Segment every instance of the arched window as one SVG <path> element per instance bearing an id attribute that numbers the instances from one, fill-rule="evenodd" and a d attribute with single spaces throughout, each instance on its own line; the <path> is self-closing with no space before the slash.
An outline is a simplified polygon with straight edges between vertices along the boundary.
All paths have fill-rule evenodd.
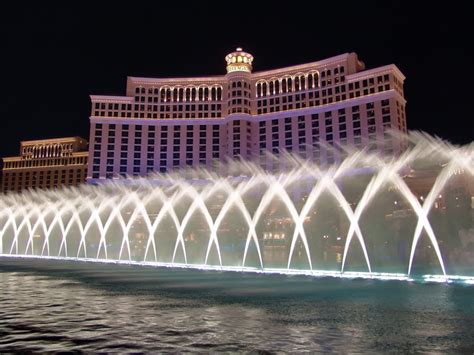
<path id="1" fill-rule="evenodd" d="M 189 87 L 185 89 L 185 97 L 186 101 L 190 101 L 191 90 Z"/>
<path id="2" fill-rule="evenodd" d="M 135 93 L 138 94 L 140 93 L 140 88 L 138 87 L 135 88 Z"/>
<path id="3" fill-rule="evenodd" d="M 202 101 L 203 99 L 203 89 L 201 86 L 198 90 L 198 97 L 199 101 Z"/>
<path id="4" fill-rule="evenodd" d="M 318 73 L 314 73 L 313 75 L 314 87 L 319 87 L 319 75 Z"/>
<path id="5" fill-rule="evenodd" d="M 154 94 L 157 95 L 158 93 L 158 88 L 154 88 Z"/>
<path id="6" fill-rule="evenodd" d="M 184 98 L 184 90 L 183 88 L 179 88 L 178 91 L 178 97 L 180 102 L 182 102 Z"/>
<path id="7" fill-rule="evenodd" d="M 194 86 L 191 91 L 191 101 L 196 101 L 196 89 Z"/>
<path id="8" fill-rule="evenodd" d="M 299 91 L 300 89 L 300 80 L 298 76 L 296 76 L 294 80 L 295 90 L 295 91 Z"/>
<path id="9" fill-rule="evenodd" d="M 282 92 L 285 93 L 287 92 L 287 82 L 286 78 L 283 78 L 282 81 Z"/>
<path id="10" fill-rule="evenodd" d="M 287 83 L 288 88 L 288 92 L 292 92 L 293 91 L 292 84 L 292 79 L 290 78 L 288 78 Z"/>
<path id="11" fill-rule="evenodd" d="M 211 89 L 211 99 L 212 101 L 216 101 L 217 100 L 216 97 L 216 89 L 217 88 L 213 87 Z"/>
<path id="12" fill-rule="evenodd" d="M 274 93 L 274 85 L 273 81 L 270 81 L 269 86 L 270 95 L 273 95 Z"/>
<path id="13" fill-rule="evenodd" d="M 204 99 L 205 101 L 209 101 L 210 100 L 209 93 L 209 88 L 207 87 L 205 87 L 204 92 Z"/>
<path id="14" fill-rule="evenodd" d="M 223 88 L 219 87 L 217 89 L 217 100 L 220 100 L 218 101 L 222 100 L 222 89 Z"/>
<path id="15" fill-rule="evenodd" d="M 161 101 L 164 101 L 165 99 L 166 91 L 165 93 L 166 89 L 162 88 L 160 90 L 160 97 Z"/>
<path id="16" fill-rule="evenodd" d="M 299 79 L 300 79 L 300 90 L 306 90 L 305 76 L 303 75 L 301 75 Z"/>
<path id="17" fill-rule="evenodd" d="M 146 93 L 144 92 L 146 92 L 144 87 L 141 88 L 141 93 L 144 94 Z"/>
<path id="18" fill-rule="evenodd" d="M 266 96 L 267 94 L 267 84 L 265 81 L 262 85 L 262 96 Z"/>
<path id="19" fill-rule="evenodd" d="M 176 102 L 178 97 L 178 91 L 175 87 L 173 90 L 173 101 Z"/>
<path id="20" fill-rule="evenodd" d="M 256 89 L 257 91 L 257 97 L 261 97 L 262 95 L 262 91 L 261 93 L 262 88 L 262 84 L 261 83 L 257 83 Z"/>
<path id="21" fill-rule="evenodd" d="M 240 81 L 238 81 L 236 85 L 237 85 L 238 88 L 241 88 L 242 86 L 242 82 Z"/>
<path id="22" fill-rule="evenodd" d="M 312 88 L 314 87 L 313 82 L 313 75 L 311 74 L 309 74 L 307 78 L 308 82 L 308 88 Z"/>
<path id="23" fill-rule="evenodd" d="M 275 90 L 276 94 L 279 94 L 280 92 L 280 84 L 278 80 L 275 80 Z"/>

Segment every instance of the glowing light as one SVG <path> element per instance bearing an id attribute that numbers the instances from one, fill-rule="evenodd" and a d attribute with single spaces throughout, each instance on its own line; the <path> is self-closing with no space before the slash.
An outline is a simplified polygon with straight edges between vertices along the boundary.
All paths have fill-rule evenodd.
<path id="1" fill-rule="evenodd" d="M 250 70 L 248 66 L 244 64 L 240 65 L 228 65 L 227 67 L 227 71 L 228 73 L 233 72 L 239 71 L 250 72 Z"/>
<path id="2" fill-rule="evenodd" d="M 445 144 L 423 141 L 399 158 L 385 162 L 381 157 L 359 152 L 350 155 L 339 165 L 324 171 L 308 161 L 296 161 L 294 157 L 288 157 L 288 164 L 295 163 L 289 171 L 274 175 L 243 163 L 232 165 L 234 169 L 242 169 L 245 173 L 238 177 L 225 177 L 197 171 L 202 178 L 188 181 L 179 175 L 156 176 L 156 178 L 118 181 L 103 185 L 61 190 L 28 192 L 0 196 L 0 252 L 11 256 L 52 258 L 59 260 L 79 260 L 205 269 L 327 276 L 338 275 L 345 278 L 369 278 L 409 280 L 419 241 L 424 230 L 430 242 L 425 248 L 436 256 L 443 275 L 429 275 L 424 278 L 429 282 L 453 282 L 474 283 L 474 278 L 448 274 L 437 238 L 428 218 L 430 211 L 445 188 L 452 173 L 462 167 L 466 173 L 473 172 L 472 148 L 454 147 L 447 149 Z M 417 218 L 406 274 L 384 274 L 372 269 L 361 226 L 361 216 L 388 183 L 401 197 L 403 202 Z M 325 246 L 332 247 L 341 271 L 312 270 L 315 246 L 321 247 L 310 224 L 304 224 L 321 205 L 324 194 L 329 194 L 350 223 L 342 252 L 340 243 L 335 243 L 328 232 L 322 236 Z M 421 157 L 430 156 L 438 151 L 448 163 L 441 169 L 429 193 L 421 200 L 409 188 L 399 172 Z M 357 204 L 349 204 L 336 181 L 342 177 L 353 173 L 362 166 L 373 166 L 369 172 L 374 175 L 363 191 Z M 242 222 L 234 231 L 242 246 L 238 267 L 228 266 L 225 257 L 222 232 L 228 228 L 224 221 L 236 217 L 236 212 Z M 288 243 L 274 243 L 285 252 L 280 269 L 267 269 L 264 262 L 269 242 L 263 244 L 256 226 L 278 226 L 275 231 L 263 233 L 263 239 L 288 240 Z M 351 243 L 354 239 L 359 243 L 368 272 L 356 273 L 344 271 L 348 255 L 353 247 Z M 289 193 L 292 188 L 312 180 L 302 207 L 299 196 Z M 306 261 L 308 266 L 303 270 L 293 270 L 292 259 L 294 254 Z M 246 202 L 250 191 L 261 191 L 251 210 Z M 198 252 L 186 253 L 191 247 L 204 239 L 199 260 L 195 256 Z M 275 198 L 286 208 L 286 216 L 275 215 Z M 246 266 L 247 254 L 253 254 L 257 269 Z M 384 238 L 371 240 L 375 246 L 391 247 Z M 202 216 L 202 224 L 197 227 L 192 221 L 195 215 Z M 163 252 L 162 238 L 168 238 L 169 252 Z M 158 255 L 167 254 L 168 263 L 160 263 Z M 214 208 L 217 197 L 222 201 L 221 207 Z M 166 219 L 171 226 L 168 230 L 163 225 Z M 209 265 L 210 257 L 217 266 Z M 344 240 L 338 235 L 337 241 Z"/>
<path id="3" fill-rule="evenodd" d="M 81 263 L 91 263 L 125 265 L 148 266 L 160 268 L 189 269 L 193 269 L 207 271 L 218 271 L 241 272 L 261 274 L 299 275 L 303 275 L 317 278 L 328 277 L 348 279 L 369 279 L 385 281 L 395 280 L 402 281 L 414 281 L 444 283 L 457 283 L 470 285 L 474 285 L 474 277 L 470 276 L 448 275 L 423 275 L 419 278 L 412 278 L 407 275 L 399 273 L 355 272 L 346 272 L 342 273 L 337 271 L 317 270 L 310 271 L 297 269 L 288 269 L 268 268 L 262 269 L 251 267 L 227 266 L 223 267 L 210 265 L 199 265 L 176 263 L 127 261 L 125 260 L 115 260 L 84 258 L 60 257 L 46 256 L 24 255 L 16 255 L 0 254 L 0 257 L 15 259 L 39 259 L 74 262 Z"/>

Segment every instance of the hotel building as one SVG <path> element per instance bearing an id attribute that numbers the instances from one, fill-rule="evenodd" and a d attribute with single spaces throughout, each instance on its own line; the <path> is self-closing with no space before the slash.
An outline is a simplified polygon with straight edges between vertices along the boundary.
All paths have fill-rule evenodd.
<path id="1" fill-rule="evenodd" d="M 367 70 L 355 53 L 348 53 L 315 62 L 272 70 L 252 72 L 253 56 L 238 48 L 225 57 L 227 71 L 226 75 L 186 78 L 155 78 L 127 77 L 126 96 L 91 95 L 90 135 L 88 181 L 92 183 L 122 175 L 145 175 L 152 171 L 165 172 L 190 166 L 213 167 L 213 162 L 234 159 L 252 160 L 269 170 L 279 169 L 279 162 L 268 158 L 267 151 L 276 154 L 282 151 L 290 151 L 322 165 L 337 163 L 343 158 L 343 146 L 362 147 L 385 154 L 399 154 L 405 147 L 403 141 L 395 139 L 389 134 L 390 130 L 407 132 L 403 88 L 404 76 L 394 64 Z"/>
<path id="2" fill-rule="evenodd" d="M 42 140 L 22 141 L 20 145 L 20 156 L 3 158 L 3 169 L 2 192 L 6 193 L 10 191 L 19 192 L 24 189 L 31 188 L 38 188 L 45 189 L 69 186 L 76 186 L 85 182 L 87 173 L 88 147 L 88 143 L 85 139 L 78 137 L 69 137 L 65 138 L 49 139 Z"/>

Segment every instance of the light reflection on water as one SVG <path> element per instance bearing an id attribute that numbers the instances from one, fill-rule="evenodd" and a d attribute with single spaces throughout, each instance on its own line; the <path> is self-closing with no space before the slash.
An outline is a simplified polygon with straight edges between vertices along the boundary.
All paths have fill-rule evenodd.
<path id="1" fill-rule="evenodd" d="M 162 269 L 117 265 L 97 265 L 49 262 L 0 260 L 0 351 L 61 351 L 65 350 L 98 351 L 309 351 L 361 352 L 366 351 L 453 351 L 471 352 L 474 348 L 474 288 L 469 286 L 364 280 L 316 279 L 300 276 L 265 275 Z"/>

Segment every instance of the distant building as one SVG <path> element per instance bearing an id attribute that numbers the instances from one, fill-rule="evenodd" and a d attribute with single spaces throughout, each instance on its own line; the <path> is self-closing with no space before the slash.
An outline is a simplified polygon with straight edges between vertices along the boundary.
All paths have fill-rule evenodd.
<path id="1" fill-rule="evenodd" d="M 44 189 L 67 186 L 75 186 L 85 182 L 87 169 L 88 151 L 87 153 L 88 143 L 84 138 L 77 137 L 62 138 L 27 141 L 22 141 L 20 145 L 20 156 L 3 158 L 3 176 L 1 188 L 3 192 L 13 191 L 18 192 L 24 189 L 31 188 L 40 188 Z"/>
<path id="2" fill-rule="evenodd" d="M 403 86 L 404 76 L 394 64 L 367 70 L 354 52 L 311 63 L 252 73 L 253 56 L 238 48 L 225 57 L 227 75 L 189 78 L 168 78 L 164 79 L 128 77 L 126 96 L 106 96 L 92 95 L 88 181 L 94 182 L 122 175 L 145 175 L 151 171 L 164 172 L 189 166 L 212 167 L 213 161 L 234 158 L 251 160 L 270 170 L 280 170 L 279 161 L 267 159 L 266 151 L 276 154 L 282 151 L 291 151 L 322 165 L 337 163 L 343 159 L 342 146 L 362 147 L 388 154 L 398 155 L 405 147 L 403 140 L 393 139 L 388 131 L 407 132 Z"/>

